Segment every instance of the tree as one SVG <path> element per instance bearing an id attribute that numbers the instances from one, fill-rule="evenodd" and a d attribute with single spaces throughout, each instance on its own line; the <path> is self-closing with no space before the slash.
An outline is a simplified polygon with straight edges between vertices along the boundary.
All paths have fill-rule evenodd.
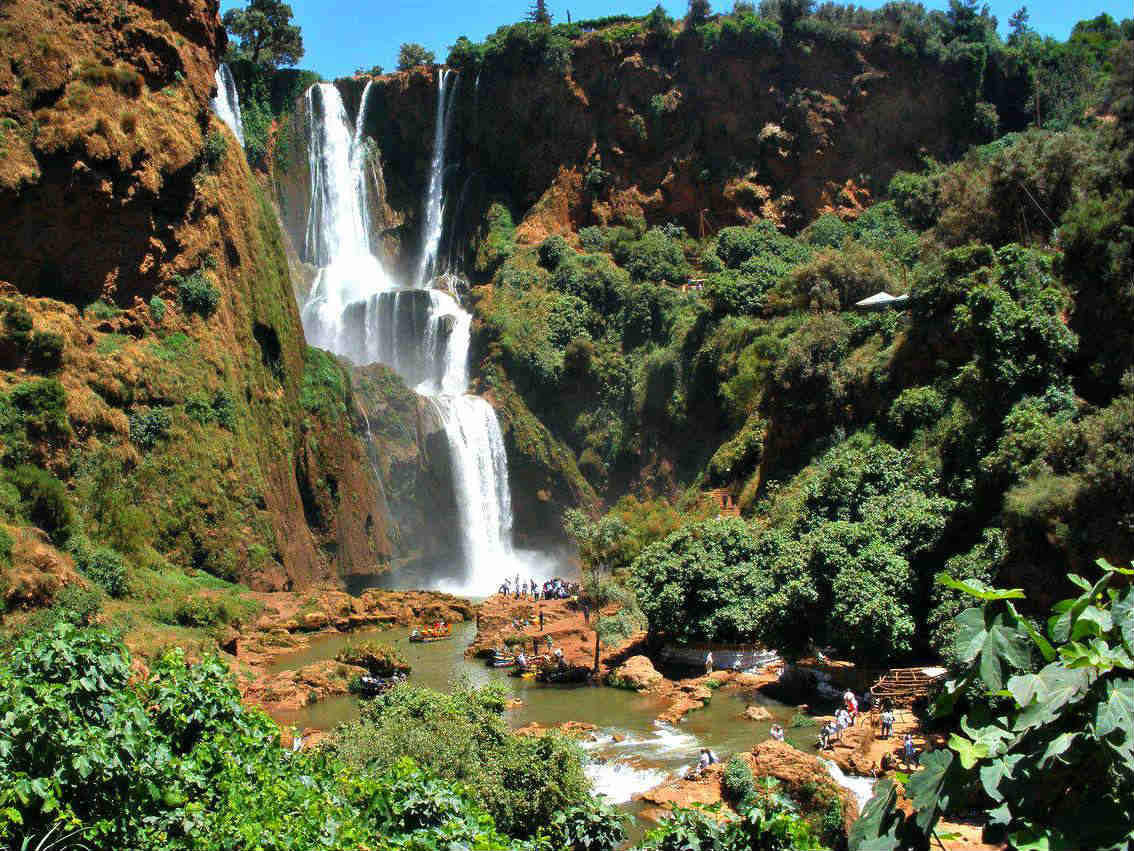
<path id="1" fill-rule="evenodd" d="M 690 25 L 697 25 L 705 23 L 711 12 L 711 8 L 709 0 L 689 0 L 688 9 L 686 20 Z"/>
<path id="2" fill-rule="evenodd" d="M 246 8 L 228 10 L 222 19 L 229 35 L 238 40 L 238 47 L 230 47 L 230 51 L 238 57 L 249 59 L 252 63 L 273 69 L 282 66 L 293 66 L 304 56 L 304 49 L 300 28 L 291 23 L 293 13 L 290 5 L 274 0 L 252 0 Z"/>
<path id="3" fill-rule="evenodd" d="M 398 57 L 398 69 L 403 71 L 421 65 L 429 65 L 434 63 L 435 59 L 434 53 L 426 49 L 423 45 L 416 43 L 403 43 L 400 47 Z"/>
<path id="4" fill-rule="evenodd" d="M 549 26 L 552 22 L 552 16 L 547 7 L 546 0 L 535 0 L 529 10 L 528 19 L 535 23 Z"/>
<path id="5" fill-rule="evenodd" d="M 1008 40 L 1008 44 L 1012 46 L 1018 46 L 1035 35 L 1035 31 L 1031 27 L 1029 23 L 1030 15 L 1026 6 L 1021 6 L 1009 19 L 1009 24 L 1010 32 Z"/>

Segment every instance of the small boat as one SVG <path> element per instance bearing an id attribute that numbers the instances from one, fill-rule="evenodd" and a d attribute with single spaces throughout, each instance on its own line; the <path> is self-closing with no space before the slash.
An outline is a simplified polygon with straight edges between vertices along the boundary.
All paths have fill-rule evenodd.
<path id="1" fill-rule="evenodd" d="M 561 666 L 541 667 L 536 676 L 537 681 L 550 684 L 561 683 L 578 683 L 585 682 L 590 674 L 590 670 L 584 667 Z"/>
<path id="2" fill-rule="evenodd" d="M 514 667 L 516 663 L 515 657 L 509 656 L 501 656 L 495 655 L 489 658 L 488 663 L 490 667 L 499 668 Z"/>
<path id="3" fill-rule="evenodd" d="M 414 642 L 432 642 L 451 638 L 451 630 L 448 624 L 441 624 L 429 627 L 415 628 L 409 637 L 409 641 Z"/>

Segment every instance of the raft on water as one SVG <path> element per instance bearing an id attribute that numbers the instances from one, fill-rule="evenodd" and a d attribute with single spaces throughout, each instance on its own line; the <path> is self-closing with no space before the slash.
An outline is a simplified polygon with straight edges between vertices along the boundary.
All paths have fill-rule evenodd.
<path id="1" fill-rule="evenodd" d="M 409 641 L 414 642 L 429 642 L 443 640 L 447 639 L 451 637 L 451 628 L 446 624 L 440 626 L 428 627 L 417 629 L 415 628 L 409 637 Z"/>

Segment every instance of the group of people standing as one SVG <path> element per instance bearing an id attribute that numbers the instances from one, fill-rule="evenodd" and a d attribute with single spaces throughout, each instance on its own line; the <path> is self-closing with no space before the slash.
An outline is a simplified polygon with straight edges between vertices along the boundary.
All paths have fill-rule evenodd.
<path id="1" fill-rule="evenodd" d="M 560 578 L 556 577 L 546 581 L 541 585 L 533 578 L 521 582 L 521 576 L 517 574 L 514 581 L 507 579 L 499 586 L 499 593 L 505 596 L 512 596 L 519 600 L 529 598 L 535 600 L 565 599 L 578 594 L 580 590 L 579 584 L 566 582 Z"/>

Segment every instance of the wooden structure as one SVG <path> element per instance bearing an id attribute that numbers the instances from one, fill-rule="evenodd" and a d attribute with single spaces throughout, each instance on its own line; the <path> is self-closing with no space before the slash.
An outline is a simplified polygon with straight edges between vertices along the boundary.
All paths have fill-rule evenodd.
<path id="1" fill-rule="evenodd" d="M 740 516 L 740 509 L 731 490 L 727 488 L 719 488 L 707 492 L 717 505 L 719 516 Z"/>
<path id="2" fill-rule="evenodd" d="M 894 707 L 909 707 L 919 698 L 927 698 L 943 683 L 947 676 L 947 669 L 939 667 L 890 669 L 870 687 L 871 707 L 876 708 L 888 704 Z"/>

